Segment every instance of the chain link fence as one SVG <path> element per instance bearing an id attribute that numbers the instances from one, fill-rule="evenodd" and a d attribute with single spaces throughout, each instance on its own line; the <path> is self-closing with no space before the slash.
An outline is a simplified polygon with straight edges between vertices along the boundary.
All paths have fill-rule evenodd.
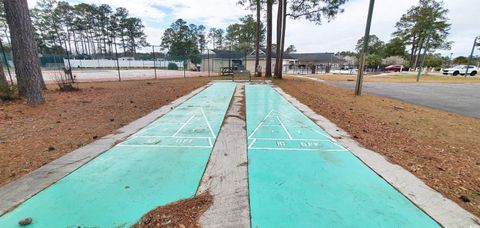
<path id="1" fill-rule="evenodd" d="M 69 78 L 74 81 L 111 81 L 151 79 L 210 76 L 245 76 L 250 77 L 251 73 L 255 72 L 255 58 L 248 52 L 225 50 L 213 50 L 209 49 L 201 50 L 196 54 L 184 55 L 174 55 L 170 54 L 156 45 L 145 46 L 132 51 L 130 50 L 124 50 L 121 44 L 114 44 L 93 52 L 93 48 L 75 48 L 71 51 L 64 48 L 39 48 L 39 59 L 43 77 L 46 83 L 54 83 L 63 78 Z M 15 74 L 14 65 L 12 59 L 12 53 L 8 50 L 2 50 L 1 60 L 7 74 L 15 81 Z M 186 49 L 185 53 L 190 52 Z"/>
<path id="2" fill-rule="evenodd" d="M 173 55 L 163 49 L 158 45 L 151 45 L 134 49 L 126 47 L 121 43 L 94 43 L 90 42 L 89 45 L 84 44 L 70 45 L 66 44 L 61 47 L 39 47 L 39 58 L 43 77 L 46 83 L 55 83 L 66 79 L 72 82 L 107 81 L 112 81 L 193 77 L 223 76 L 223 79 L 243 79 L 248 80 L 259 79 L 255 76 L 265 75 L 266 57 L 261 55 L 259 61 L 261 74 L 255 75 L 255 52 L 209 49 L 194 51 L 184 50 L 184 53 L 197 53 L 195 54 Z M 321 74 L 344 70 L 348 72 L 352 70 L 337 62 L 329 62 L 318 64 L 302 62 L 295 58 L 285 59 L 282 65 L 284 74 Z M 12 59 L 12 54 L 9 50 L 4 48 L 0 57 L 7 77 L 15 81 L 14 65 Z M 274 68 L 275 60 L 273 55 L 272 64 L 272 71 Z"/>

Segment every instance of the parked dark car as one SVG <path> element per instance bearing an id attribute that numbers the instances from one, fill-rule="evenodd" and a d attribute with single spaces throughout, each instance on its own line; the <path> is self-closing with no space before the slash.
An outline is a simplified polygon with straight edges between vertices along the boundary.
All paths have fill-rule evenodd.
<path id="1" fill-rule="evenodd" d="M 384 68 L 386 69 L 384 70 L 389 71 L 398 72 L 402 71 L 403 67 L 404 66 L 398 65 L 391 65 Z"/>

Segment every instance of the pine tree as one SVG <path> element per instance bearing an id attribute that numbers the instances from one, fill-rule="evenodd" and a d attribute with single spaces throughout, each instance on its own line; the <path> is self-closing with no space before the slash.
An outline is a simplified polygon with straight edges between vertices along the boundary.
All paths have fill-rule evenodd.
<path id="1" fill-rule="evenodd" d="M 444 8 L 444 5 L 442 1 L 432 0 L 419 0 L 419 5 L 413 7 L 408 10 L 406 14 L 402 15 L 400 20 L 396 25 L 396 30 L 393 34 L 394 37 L 400 40 L 410 47 L 410 65 L 412 69 L 417 67 L 420 54 L 426 48 L 431 51 L 438 49 L 450 49 L 452 42 L 447 41 L 447 37 L 449 33 L 450 27 L 447 16 L 448 10 Z M 426 46 L 426 41 L 429 40 L 428 48 Z"/>
<path id="2" fill-rule="evenodd" d="M 44 102 L 42 87 L 42 77 L 38 55 L 37 45 L 34 38 L 33 28 L 28 7 L 27 0 L 4 0 L 5 10 L 8 24 L 10 29 L 12 46 L 13 59 L 16 67 L 15 68 L 18 84 L 19 95 L 27 98 L 27 103 L 30 105 L 37 105 Z"/>

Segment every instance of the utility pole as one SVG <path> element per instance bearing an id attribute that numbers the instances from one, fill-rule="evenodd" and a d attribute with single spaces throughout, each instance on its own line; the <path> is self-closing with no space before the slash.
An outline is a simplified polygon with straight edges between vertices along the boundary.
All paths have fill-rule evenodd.
<path id="1" fill-rule="evenodd" d="M 471 51 L 468 61 L 467 67 L 466 68 L 465 77 L 467 77 L 468 72 L 473 56 L 475 48 L 477 45 L 477 41 L 478 37 L 479 36 L 475 37 L 473 45 Z"/>
<path id="2" fill-rule="evenodd" d="M 424 52 L 422 58 L 418 71 L 416 79 L 416 82 L 419 82 L 420 79 L 421 73 L 423 70 L 424 65 L 427 52 L 428 48 L 428 46 L 430 39 L 430 32 L 429 34 L 427 40 L 425 44 Z"/>
<path id="3" fill-rule="evenodd" d="M 373 11 L 375 0 L 370 0 L 369 8 L 366 27 L 365 32 L 363 47 L 363 48 L 359 64 L 359 69 L 356 82 L 355 93 L 356 96 L 360 96 L 362 92 L 363 78 L 364 69 L 365 65 L 365 60 L 368 48 L 370 30 Z"/>

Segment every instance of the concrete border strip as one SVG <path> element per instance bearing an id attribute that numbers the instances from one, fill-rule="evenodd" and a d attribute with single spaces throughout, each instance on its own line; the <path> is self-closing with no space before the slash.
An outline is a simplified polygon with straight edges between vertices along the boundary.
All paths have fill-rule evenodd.
<path id="1" fill-rule="evenodd" d="M 371 150 L 365 148 L 357 142 L 346 132 L 324 117 L 316 113 L 311 109 L 297 100 L 297 99 L 286 93 L 279 87 L 273 85 L 271 86 L 293 105 L 315 122 L 340 143 L 360 159 L 374 171 L 398 190 L 410 200 L 444 227 L 480 227 L 480 219 L 441 194 L 428 186 L 421 180 L 399 165 L 393 164 L 388 161 L 381 155 Z"/>
<path id="2" fill-rule="evenodd" d="M 115 134 L 110 134 L 85 146 L 75 150 L 31 172 L 17 180 L 1 187 L 0 188 L 0 216 L 5 214 L 33 196 L 61 179 L 90 161 L 99 155 L 113 147 L 119 142 L 124 140 L 141 129 L 167 113 L 173 108 L 178 106 L 192 97 L 199 93 L 212 84 L 212 82 L 194 90 L 188 94 L 179 98 L 172 102 L 144 116 L 117 130 Z"/>
<path id="3" fill-rule="evenodd" d="M 197 195 L 207 191 L 213 196 L 213 205 L 200 217 L 200 223 L 202 227 L 250 227 L 250 210 L 249 201 L 247 143 L 246 134 L 246 124 L 245 120 L 241 118 L 242 98 L 245 99 L 243 94 L 244 88 L 244 83 L 237 83 L 236 91 L 232 100 L 223 124 L 219 133 L 211 155 L 197 192 Z"/>

